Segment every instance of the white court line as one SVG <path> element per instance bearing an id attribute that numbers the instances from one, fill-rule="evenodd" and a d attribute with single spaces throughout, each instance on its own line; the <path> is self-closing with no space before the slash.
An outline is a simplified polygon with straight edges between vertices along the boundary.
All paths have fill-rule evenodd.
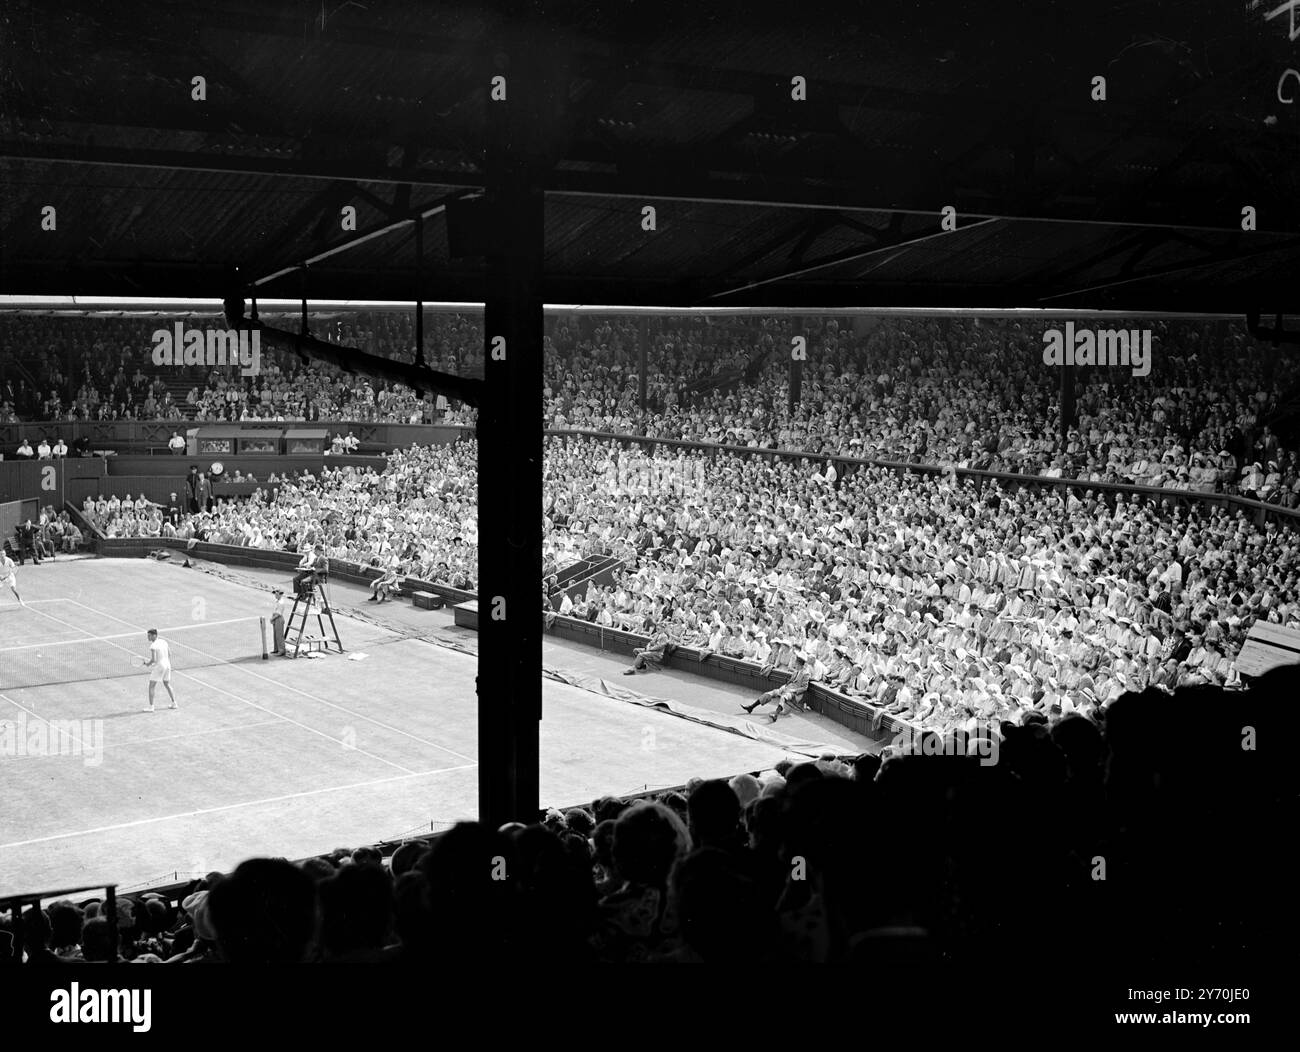
<path id="1" fill-rule="evenodd" d="M 271 678 L 239 664 L 231 664 L 230 667 L 262 680 L 280 690 L 289 690 L 358 719 L 366 721 L 425 745 L 446 752 L 455 757 L 470 762 L 476 762 L 474 757 L 466 755 L 350 708 L 343 706 L 291 685 Z M 72 603 L 92 614 L 114 620 L 121 624 L 143 631 L 139 626 L 110 614 L 103 613 L 76 600 L 67 598 L 66 602 Z M 187 643 L 181 644 L 209 657 L 216 657 Z"/>
<path id="2" fill-rule="evenodd" d="M 8 702 L 39 721 L 50 725 L 50 719 L 42 716 L 20 704 L 1 692 L 0 699 Z M 85 749 L 84 743 L 75 735 L 74 735 L 64 727 L 64 732 Z M 70 722 L 80 723 L 82 721 L 64 721 L 65 723 Z"/>
<path id="3" fill-rule="evenodd" d="M 45 642 L 0 648 L 0 659 L 6 654 L 16 651 L 92 641 L 110 642 L 114 639 L 125 637 L 129 633 L 124 633 L 113 636 L 90 636 L 68 640 L 49 640 Z M 198 622 L 193 625 L 175 626 L 171 629 L 159 629 L 160 632 L 195 629 L 239 622 L 260 621 L 257 616 L 249 616 L 209 622 Z M 187 643 L 181 642 L 176 645 L 198 650 Z M 75 600 L 67 599 L 51 600 L 51 601 L 76 603 Z M 51 617 L 40 611 L 32 611 L 41 616 Z M 86 631 L 78 627 L 78 631 Z M 112 615 L 101 615 L 108 617 Z"/>
<path id="4" fill-rule="evenodd" d="M 311 733 L 322 737 L 348 750 L 363 754 L 408 774 L 414 773 L 407 767 L 367 751 L 357 746 L 348 744 L 339 739 L 231 692 L 214 684 L 200 680 L 180 670 L 174 670 L 175 675 L 186 678 L 199 685 L 204 686 L 228 696 L 241 703 L 295 725 Z M 83 631 L 80 627 L 40 611 L 36 611 L 39 615 L 76 630 Z M 65 600 L 80 606 L 92 613 L 99 613 L 73 600 Z M 117 644 L 112 645 L 129 654 L 133 653 Z M 82 641 L 91 641 L 97 637 L 87 636 Z M 111 615 L 101 615 L 129 624 Z"/>
<path id="5" fill-rule="evenodd" d="M 39 604 L 48 604 L 68 601 L 63 598 L 52 598 L 48 599 L 28 600 L 22 605 L 31 606 Z M 14 603 L 15 608 L 21 609 L 20 604 Z"/>
<path id="6" fill-rule="evenodd" d="M 278 796 L 114 824 L 14 842 L 0 844 L 0 850 L 17 848 L 77 837 L 93 835 L 151 824 L 201 816 L 248 807 L 252 807 L 323 794 L 371 787 L 416 778 L 468 769 L 478 765 L 469 764 L 421 772 L 414 772 L 345 785 L 305 791 Z"/>

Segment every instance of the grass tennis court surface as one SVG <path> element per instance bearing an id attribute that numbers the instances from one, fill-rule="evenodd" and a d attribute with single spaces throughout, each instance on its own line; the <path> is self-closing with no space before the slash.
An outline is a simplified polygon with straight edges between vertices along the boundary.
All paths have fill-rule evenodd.
<path id="1" fill-rule="evenodd" d="M 332 587 L 345 655 L 263 661 L 257 619 L 268 611 L 271 598 L 262 588 L 147 559 L 85 559 L 21 566 L 17 578 L 27 609 L 0 595 L 0 722 L 0 822 L 0 893 L 115 880 L 127 890 L 231 867 L 251 855 L 302 856 L 441 828 L 477 814 L 475 657 L 347 615 L 350 608 L 365 609 L 363 589 L 336 582 Z M 777 746 L 547 680 L 541 729 L 542 802 L 567 806 L 597 797 L 770 766 L 787 753 Z M 130 662 L 148 653 L 147 628 L 175 632 L 173 685 L 181 708 L 173 712 L 160 685 L 154 714 L 146 711 L 148 673 Z M 69 681 L 29 685 L 51 677 Z"/>

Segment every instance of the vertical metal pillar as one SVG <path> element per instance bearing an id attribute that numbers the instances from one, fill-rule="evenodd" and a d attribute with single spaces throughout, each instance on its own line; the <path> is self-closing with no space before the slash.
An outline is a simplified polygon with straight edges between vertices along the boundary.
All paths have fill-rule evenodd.
<path id="1" fill-rule="evenodd" d="M 1060 435 L 1063 446 L 1068 439 L 1069 428 L 1074 425 L 1076 417 L 1074 373 L 1074 366 L 1066 363 L 1064 359 L 1061 366 L 1060 389 Z"/>
<path id="2" fill-rule="evenodd" d="M 422 297 L 422 268 L 424 253 L 423 235 L 424 217 L 418 213 L 415 218 L 415 267 L 416 299 L 415 336 L 416 341 L 415 356 L 415 364 L 425 365 L 424 346 L 424 327 Z"/>
<path id="3" fill-rule="evenodd" d="M 648 322 L 645 315 L 639 315 L 638 320 L 638 403 L 641 419 L 644 425 L 647 412 L 647 379 L 648 357 Z"/>
<path id="4" fill-rule="evenodd" d="M 506 79 L 507 99 L 487 103 L 486 188 L 483 210 L 486 227 L 485 357 L 484 394 L 478 417 L 479 597 L 478 741 L 480 821 L 494 827 L 509 821 L 536 822 L 539 808 L 539 742 L 541 711 L 542 451 L 543 317 L 541 291 L 544 227 L 541 156 L 548 122 L 544 48 L 522 36 L 506 46 L 499 70 Z"/>

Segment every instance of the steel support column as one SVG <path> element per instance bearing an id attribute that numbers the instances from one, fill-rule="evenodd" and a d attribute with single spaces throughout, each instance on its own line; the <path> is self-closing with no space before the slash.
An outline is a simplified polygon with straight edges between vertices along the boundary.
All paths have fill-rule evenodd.
<path id="1" fill-rule="evenodd" d="M 1069 429 L 1076 423 L 1075 385 L 1075 366 L 1063 361 L 1061 366 L 1060 381 L 1060 435 L 1063 447 L 1068 440 Z"/>
<path id="2" fill-rule="evenodd" d="M 479 642 L 478 706 L 479 819 L 493 828 L 508 821 L 536 822 L 539 804 L 539 722 L 541 718 L 542 448 L 543 313 L 541 288 L 544 232 L 544 199 L 539 147 L 546 93 L 537 56 L 515 46 L 507 59 L 508 101 L 487 101 L 486 284 L 485 307 L 485 381 L 478 422 Z"/>
<path id="3" fill-rule="evenodd" d="M 643 426 L 646 422 L 647 406 L 647 380 L 649 335 L 648 334 L 648 320 L 643 314 L 638 320 L 638 406 Z"/>

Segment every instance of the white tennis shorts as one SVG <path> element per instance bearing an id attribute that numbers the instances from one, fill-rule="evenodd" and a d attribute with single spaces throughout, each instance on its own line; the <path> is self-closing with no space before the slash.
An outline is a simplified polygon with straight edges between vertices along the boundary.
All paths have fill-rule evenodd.
<path id="1" fill-rule="evenodd" d="M 166 669 L 155 667 L 151 669 L 150 682 L 163 682 L 170 683 L 171 679 L 171 668 Z"/>

